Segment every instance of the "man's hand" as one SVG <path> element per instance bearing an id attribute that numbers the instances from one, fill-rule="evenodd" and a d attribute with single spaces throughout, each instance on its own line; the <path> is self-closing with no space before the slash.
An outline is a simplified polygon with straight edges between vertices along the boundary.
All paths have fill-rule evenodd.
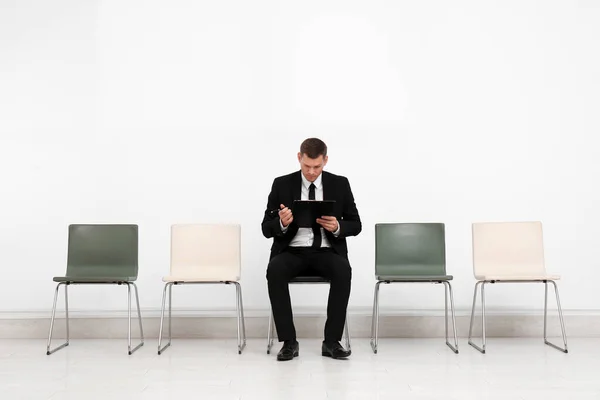
<path id="1" fill-rule="evenodd" d="M 339 224 L 335 216 L 322 216 L 321 218 L 317 218 L 316 222 L 321 225 L 324 229 L 330 232 L 335 232 L 338 228 Z"/>
<path id="2" fill-rule="evenodd" d="M 293 220 L 293 215 L 291 210 L 287 207 L 282 204 L 280 204 L 280 208 L 279 214 L 280 220 L 283 226 L 283 227 L 287 227 Z"/>

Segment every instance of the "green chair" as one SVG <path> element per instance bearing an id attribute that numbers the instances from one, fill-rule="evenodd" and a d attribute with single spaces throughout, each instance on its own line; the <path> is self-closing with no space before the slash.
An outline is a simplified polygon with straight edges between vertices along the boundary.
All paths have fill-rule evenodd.
<path id="1" fill-rule="evenodd" d="M 376 254 L 375 259 L 375 273 L 377 281 L 375 287 L 373 311 L 371 334 L 371 346 L 375 354 L 377 353 L 379 324 L 379 288 L 382 283 L 436 283 L 445 285 L 445 331 L 446 343 L 454 353 L 458 354 L 458 345 L 457 341 L 453 295 L 450 281 L 454 278 L 446 273 L 445 244 L 445 226 L 441 223 L 387 223 L 375 225 Z M 454 338 L 454 347 L 448 340 L 448 297 L 450 297 Z"/>
<path id="2" fill-rule="evenodd" d="M 105 284 L 126 285 L 128 292 L 128 354 L 132 354 L 144 344 L 144 339 L 139 301 L 138 290 L 134 282 L 138 275 L 138 225 L 78 225 L 69 225 L 68 254 L 66 275 L 53 278 L 54 282 L 58 282 L 55 292 L 47 349 L 47 356 L 69 345 L 68 286 L 75 285 Z M 50 350 L 58 296 L 61 285 L 65 287 L 66 342 L 54 349 Z M 131 344 L 131 289 L 132 285 L 135 291 L 141 339 L 141 343 L 132 349 Z"/>

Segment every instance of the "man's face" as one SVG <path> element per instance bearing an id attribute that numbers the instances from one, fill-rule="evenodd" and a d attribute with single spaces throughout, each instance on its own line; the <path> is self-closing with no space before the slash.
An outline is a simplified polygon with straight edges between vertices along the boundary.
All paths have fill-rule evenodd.
<path id="1" fill-rule="evenodd" d="M 301 168 L 302 173 L 306 179 L 310 182 L 314 182 L 322 172 L 323 168 L 327 163 L 328 157 L 321 155 L 315 159 L 309 158 L 306 154 L 298 153 L 298 158 Z"/>

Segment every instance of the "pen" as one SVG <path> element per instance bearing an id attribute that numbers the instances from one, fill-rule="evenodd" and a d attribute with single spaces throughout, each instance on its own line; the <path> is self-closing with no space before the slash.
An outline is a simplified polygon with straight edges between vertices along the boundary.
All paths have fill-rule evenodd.
<path id="1" fill-rule="evenodd" d="M 278 212 L 282 210 L 278 208 L 279 209 L 275 209 L 269 212 L 271 215 L 278 213 Z"/>

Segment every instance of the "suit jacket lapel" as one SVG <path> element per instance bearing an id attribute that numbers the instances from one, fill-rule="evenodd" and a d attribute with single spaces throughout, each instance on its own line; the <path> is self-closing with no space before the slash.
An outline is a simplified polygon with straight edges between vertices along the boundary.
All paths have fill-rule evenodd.
<path id="1" fill-rule="evenodd" d="M 301 186 L 302 184 L 301 171 L 298 171 L 297 173 L 293 175 L 292 184 L 292 196 L 293 200 L 301 200 Z M 287 206 L 291 208 L 291 204 Z"/>
<path id="2" fill-rule="evenodd" d="M 330 179 L 330 175 L 323 171 L 322 174 L 323 199 L 324 200 L 335 200 L 334 196 L 335 194 L 335 189 L 336 188 L 332 187 L 333 183 Z M 331 232 L 324 230 L 326 236 L 332 244 L 335 238 Z"/>
<path id="3" fill-rule="evenodd" d="M 333 200 L 333 198 L 331 198 L 330 194 L 334 193 L 334 190 L 332 190 L 331 183 L 329 179 L 329 175 L 325 172 L 322 172 L 322 178 L 323 196 L 323 200 Z"/>

